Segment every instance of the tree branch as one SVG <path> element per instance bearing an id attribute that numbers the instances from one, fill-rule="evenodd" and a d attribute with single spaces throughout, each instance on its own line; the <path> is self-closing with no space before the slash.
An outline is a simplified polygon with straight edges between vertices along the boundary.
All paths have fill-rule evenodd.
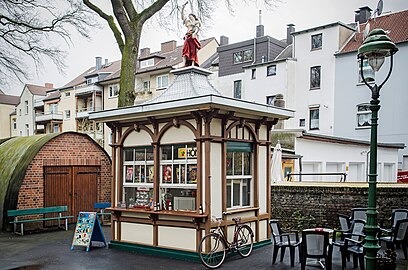
<path id="1" fill-rule="evenodd" d="M 88 0 L 83 0 L 84 4 L 89 8 L 95 12 L 102 18 L 106 20 L 109 26 L 112 31 L 117 42 L 121 53 L 123 53 L 124 43 L 124 41 L 122 37 L 122 33 L 119 30 L 114 20 L 113 16 L 108 15 L 102 11 L 99 7 L 96 6 Z"/>
<path id="2" fill-rule="evenodd" d="M 131 0 L 122 0 L 122 3 L 131 21 L 133 21 L 137 18 L 138 14 Z"/>
<path id="3" fill-rule="evenodd" d="M 143 25 L 146 20 L 147 20 L 160 10 L 162 9 L 164 5 L 166 5 L 169 0 L 157 0 L 150 6 L 142 11 L 140 14 L 139 24 Z"/>
<path id="4" fill-rule="evenodd" d="M 132 32 L 129 21 L 129 18 L 128 18 L 123 5 L 122 0 L 111 0 L 111 2 L 114 14 L 126 39 L 131 37 L 132 36 Z"/>

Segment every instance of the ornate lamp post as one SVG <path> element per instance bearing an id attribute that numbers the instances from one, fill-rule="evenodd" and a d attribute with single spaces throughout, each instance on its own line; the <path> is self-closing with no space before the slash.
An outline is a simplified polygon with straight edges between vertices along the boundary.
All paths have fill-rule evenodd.
<path id="1" fill-rule="evenodd" d="M 365 257 L 367 270 L 376 270 L 376 256 L 380 248 L 377 237 L 378 228 L 377 221 L 376 194 L 377 164 L 377 140 L 378 112 L 380 108 L 379 93 L 382 87 L 390 77 L 392 71 L 393 61 L 393 55 L 399 50 L 393 42 L 392 42 L 383 29 L 375 29 L 370 32 L 365 40 L 358 50 L 358 57 L 360 60 L 360 71 L 363 82 L 366 84 L 371 91 L 372 96 L 370 109 L 372 113 L 371 124 L 370 162 L 368 200 L 367 219 L 367 223 L 365 227 L 366 237 L 364 246 L 366 253 Z M 371 86 L 364 77 L 363 66 L 364 59 L 367 59 L 369 64 L 375 72 L 378 72 L 385 60 L 389 55 L 391 59 L 390 68 L 388 74 L 384 81 L 379 85 L 375 84 Z"/>

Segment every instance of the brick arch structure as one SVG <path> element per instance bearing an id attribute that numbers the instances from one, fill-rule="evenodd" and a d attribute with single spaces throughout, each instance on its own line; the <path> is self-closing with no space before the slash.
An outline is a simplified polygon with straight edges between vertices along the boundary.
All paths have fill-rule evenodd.
<path id="1" fill-rule="evenodd" d="M 38 208 L 56 205 L 68 205 L 69 210 L 69 214 L 76 216 L 78 211 L 92 211 L 94 202 L 110 202 L 111 198 L 111 161 L 106 151 L 87 135 L 81 133 L 71 132 L 67 132 L 54 136 L 41 147 L 31 160 L 25 170 L 24 176 L 16 194 L 16 189 L 7 193 L 4 206 L 4 217 L 6 217 L 6 211 L 12 209 Z M 80 194 L 81 190 L 74 190 L 75 186 L 79 187 L 84 181 L 92 182 L 92 187 Z M 57 198 L 52 198 L 55 194 L 50 197 L 51 192 L 59 192 Z M 80 200 L 85 201 L 82 199 L 89 199 L 86 208 Z M 67 190 L 58 185 L 62 182 L 66 183 Z M 50 189 L 51 181 L 53 186 Z M 75 207 L 75 201 L 78 207 Z M 74 218 L 71 222 L 75 222 Z M 90 201 L 92 197 L 92 204 Z"/>

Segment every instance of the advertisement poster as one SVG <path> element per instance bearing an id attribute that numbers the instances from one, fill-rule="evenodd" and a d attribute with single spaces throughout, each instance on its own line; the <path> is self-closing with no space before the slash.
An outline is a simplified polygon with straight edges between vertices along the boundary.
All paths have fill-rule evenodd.
<path id="1" fill-rule="evenodd" d="M 163 166 L 163 182 L 166 183 L 171 183 L 172 181 L 172 169 L 171 165 L 167 165 Z"/>
<path id="2" fill-rule="evenodd" d="M 126 176 L 125 181 L 128 182 L 133 182 L 133 167 L 131 166 L 127 166 L 126 169 Z"/>
<path id="3" fill-rule="evenodd" d="M 104 246 L 106 246 L 106 242 L 103 234 L 101 226 L 97 217 L 97 212 L 79 212 L 78 218 L 74 233 L 71 249 L 72 251 L 75 245 L 76 246 L 86 247 L 86 251 L 88 251 L 93 241 L 99 241 L 104 243 Z"/>

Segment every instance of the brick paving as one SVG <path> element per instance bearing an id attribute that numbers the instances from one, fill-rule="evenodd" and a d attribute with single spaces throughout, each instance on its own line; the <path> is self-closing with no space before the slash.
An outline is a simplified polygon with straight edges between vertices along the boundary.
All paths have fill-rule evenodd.
<path id="1" fill-rule="evenodd" d="M 22 237 L 6 232 L 0 232 L 0 269 L 24 269 L 28 270 L 45 269 L 164 269 L 174 270 L 177 269 L 206 269 L 199 263 L 165 258 L 128 252 L 105 248 L 93 248 L 88 253 L 83 248 L 77 247 L 71 251 L 70 249 L 73 233 L 73 229 L 68 231 L 64 231 L 52 229 L 43 232 L 28 234 Z M 272 246 L 270 245 L 254 250 L 250 257 L 242 259 L 238 256 L 233 256 L 227 257 L 220 269 L 300 269 L 300 265 L 297 254 L 295 268 L 290 268 L 289 257 L 288 250 L 283 262 L 278 262 L 271 266 Z M 408 270 L 408 261 L 403 259 L 402 251 L 398 249 L 398 270 Z M 341 270 L 341 263 L 338 250 L 336 247 L 333 254 L 333 270 Z M 104 226 L 105 236 L 109 240 L 109 228 Z M 352 262 L 348 262 L 347 269 L 352 269 Z M 307 267 L 307 269 L 321 269 L 316 267 Z"/>

